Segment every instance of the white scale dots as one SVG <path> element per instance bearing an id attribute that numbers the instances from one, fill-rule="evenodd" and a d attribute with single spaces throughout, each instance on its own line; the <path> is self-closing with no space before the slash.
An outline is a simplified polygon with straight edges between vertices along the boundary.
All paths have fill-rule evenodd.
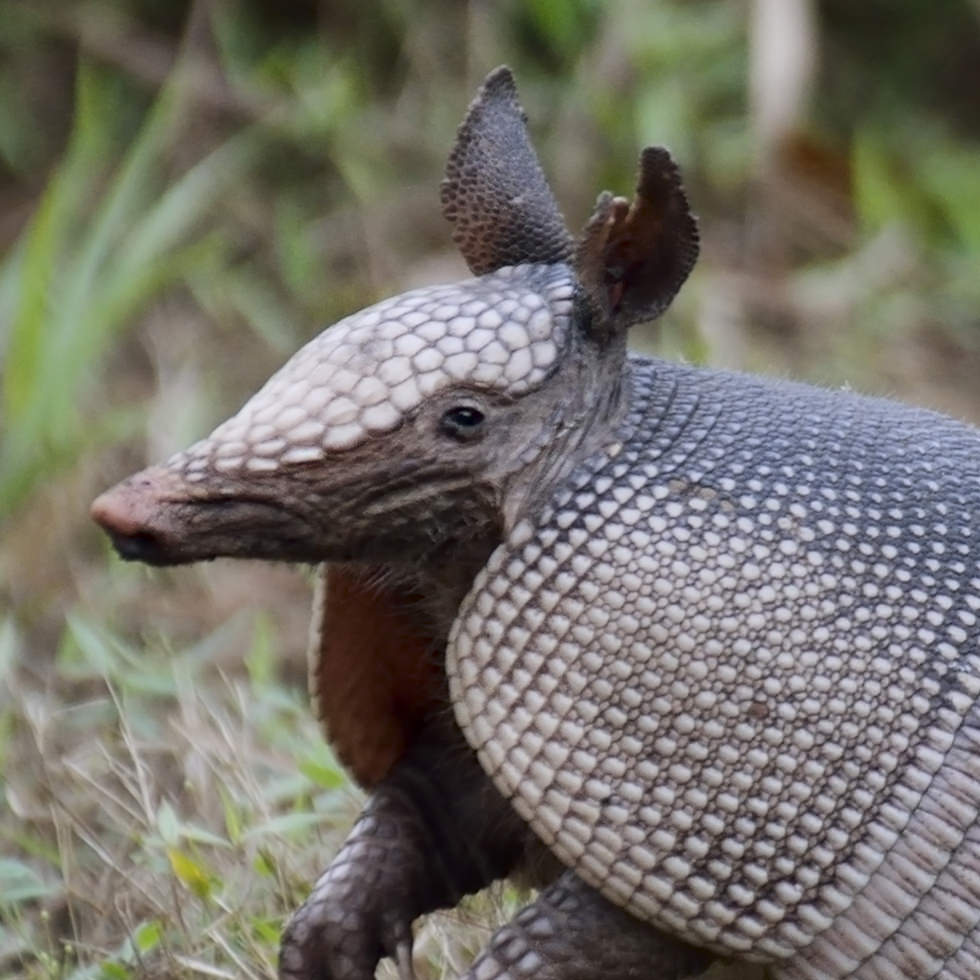
<path id="1" fill-rule="evenodd" d="M 917 975 L 976 980 L 980 947 L 980 433 L 947 419 L 881 400 L 634 358 L 631 413 L 607 446 L 571 473 L 543 513 L 496 553 L 461 610 L 450 641 L 448 671 L 457 718 L 501 792 L 519 804 L 543 839 L 590 884 L 643 919 L 721 952 L 778 960 L 777 980 L 872 980 Z M 926 975 L 917 964 L 928 961 L 944 968 Z"/>
<path id="2" fill-rule="evenodd" d="M 237 414 L 216 428 L 211 435 L 168 461 L 190 480 L 205 480 L 209 466 L 226 473 L 242 470 L 258 474 L 273 472 L 281 465 L 310 463 L 361 444 L 370 437 L 392 431 L 428 398 L 450 386 L 461 385 L 518 396 L 537 388 L 554 369 L 568 336 L 573 290 L 570 270 L 564 265 L 513 266 L 476 279 L 407 292 L 348 317 L 322 333 L 295 354 Z"/>

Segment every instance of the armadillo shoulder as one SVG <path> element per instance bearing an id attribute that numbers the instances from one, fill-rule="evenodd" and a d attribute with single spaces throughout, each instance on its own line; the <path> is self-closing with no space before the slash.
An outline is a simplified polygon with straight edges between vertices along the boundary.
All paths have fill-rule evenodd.
<path id="1" fill-rule="evenodd" d="M 824 957 L 821 974 L 794 966 L 782 976 L 880 976 L 858 970 L 874 949 L 894 949 L 896 977 L 915 942 L 909 923 L 946 908 L 948 955 L 980 921 L 980 861 L 975 843 L 980 797 L 980 432 L 941 416 L 880 399 L 633 358 L 631 362 L 632 407 L 615 439 L 571 473 L 542 512 L 520 524 L 491 558 L 460 611 L 450 640 L 448 670 L 457 719 L 494 782 L 554 853 L 609 898 L 657 926 L 719 951 L 802 964 Z M 908 861 L 931 869 L 909 886 Z M 949 881 L 971 881 L 948 898 Z"/>

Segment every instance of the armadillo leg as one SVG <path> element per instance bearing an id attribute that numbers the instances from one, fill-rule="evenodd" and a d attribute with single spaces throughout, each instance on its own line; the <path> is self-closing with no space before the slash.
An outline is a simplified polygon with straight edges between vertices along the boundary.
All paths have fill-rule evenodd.
<path id="1" fill-rule="evenodd" d="M 521 856 L 528 833 L 487 780 L 469 749 L 453 734 L 434 732 L 417 740 L 407 755 L 377 787 L 339 853 L 317 882 L 309 898 L 288 923 L 283 936 L 279 966 L 281 980 L 372 980 L 378 960 L 386 954 L 395 958 L 403 980 L 411 978 L 411 922 L 422 913 L 457 904 L 460 898 L 507 874 Z"/>
<path id="2" fill-rule="evenodd" d="M 479 957 L 462 980 L 604 980 L 614 977 L 624 980 L 677 980 L 701 975 L 711 964 L 713 955 L 667 936 L 611 904 L 571 872 L 566 872 L 494 935 L 486 951 Z"/>

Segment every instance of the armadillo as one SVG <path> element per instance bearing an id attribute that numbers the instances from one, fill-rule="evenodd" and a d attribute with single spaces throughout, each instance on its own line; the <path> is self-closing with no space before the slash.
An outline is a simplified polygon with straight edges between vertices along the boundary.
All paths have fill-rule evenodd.
<path id="1" fill-rule="evenodd" d="M 777 980 L 976 980 L 980 969 L 980 431 L 937 414 L 853 393 L 688 366 L 626 352 L 627 328 L 663 313 L 695 264 L 699 235 L 675 163 L 662 148 L 643 151 L 633 203 L 603 192 L 580 239 L 570 237 L 531 145 L 509 70 L 489 75 L 461 126 L 442 189 L 443 208 L 474 279 L 406 292 L 341 321 L 301 349 L 239 412 L 196 445 L 106 491 L 92 507 L 123 557 L 164 565 L 228 556 L 320 563 L 310 666 L 313 699 L 339 757 L 370 794 L 363 815 L 282 936 L 281 977 L 367 980 L 386 954 L 411 978 L 412 921 L 502 877 L 520 873 L 542 890 L 496 934 L 466 975 L 474 980 L 585 980 L 610 975 L 659 979 L 698 976 L 718 962 L 753 964 Z"/>

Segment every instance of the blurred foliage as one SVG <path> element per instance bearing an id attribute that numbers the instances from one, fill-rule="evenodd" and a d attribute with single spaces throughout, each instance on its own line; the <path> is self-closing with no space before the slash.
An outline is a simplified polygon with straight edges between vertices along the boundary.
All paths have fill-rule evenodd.
<path id="1" fill-rule="evenodd" d="M 600 187 L 628 192 L 639 146 L 657 141 L 673 148 L 703 222 L 703 261 L 668 317 L 634 336 L 636 345 L 674 356 L 886 391 L 980 420 L 980 11 L 975 0 L 812 0 L 816 74 L 792 121 L 767 145 L 748 80 L 764 53 L 752 28 L 755 0 L 532 0 L 403 2 L 225 0 L 0 0 L 0 769 L 0 974 L 25 977 L 272 976 L 277 934 L 352 814 L 356 798 L 317 735 L 299 694 L 308 589 L 300 576 L 227 563 L 170 573 L 121 566 L 85 517 L 87 503 L 102 486 L 202 435 L 323 324 L 396 290 L 463 274 L 438 209 L 438 180 L 458 119 L 485 71 L 504 61 L 515 69 L 536 141 L 573 228 L 581 225 Z M 455 965 L 486 936 L 456 925 L 427 932 L 417 955 L 430 976 Z"/>
<path id="2" fill-rule="evenodd" d="M 171 139 L 181 107 L 176 84 L 163 92 L 112 174 L 101 173 L 114 134 L 119 88 L 84 64 L 79 66 L 74 125 L 65 154 L 47 185 L 30 224 L 3 266 L 4 299 L 11 316 L 5 334 L 6 373 L 3 394 L 4 441 L 0 450 L 0 513 L 10 512 L 43 480 L 110 435 L 119 436 L 118 413 L 108 412 L 102 418 L 79 414 L 77 408 L 91 384 L 93 368 L 103 360 L 115 335 L 166 288 L 197 276 L 218 277 L 223 271 L 220 239 L 207 235 L 192 239 L 190 234 L 223 189 L 240 177 L 255 148 L 247 130 L 226 142 L 165 188 L 158 172 L 160 153 Z"/>
<path id="3" fill-rule="evenodd" d="M 0 671 L 12 698 L 26 698 L 28 705 L 3 704 L 3 717 L 22 712 L 20 723 L 0 737 L 0 747 L 18 752 L 23 765 L 9 768 L 2 802 L 29 819 L 0 821 L 7 857 L 0 858 L 0 957 L 7 977 L 10 963 L 24 958 L 26 976 L 126 978 L 145 975 L 148 960 L 166 964 L 163 976 L 191 976 L 211 970 L 216 962 L 243 964 L 241 971 L 218 970 L 216 976 L 273 976 L 281 904 L 297 902 L 303 891 L 303 849 L 313 840 L 337 846 L 337 827 L 349 822 L 356 801 L 328 750 L 317 738 L 314 722 L 301 698 L 282 689 L 269 667 L 272 651 L 269 629 L 261 617 L 236 617 L 185 649 L 172 649 L 162 642 L 136 646 L 77 613 L 69 616 L 52 667 L 55 676 L 77 692 L 70 711 L 57 711 L 55 702 L 21 687 L 12 656 Z M 233 681 L 214 675 L 213 660 L 230 641 L 247 642 L 252 636 L 245 675 Z M 235 920 L 217 941 L 190 952 L 223 919 Z M 62 909 L 67 899 L 74 923 L 89 923 L 71 939 Z M 2 633 L 7 646 L 21 642 L 8 619 Z"/>

